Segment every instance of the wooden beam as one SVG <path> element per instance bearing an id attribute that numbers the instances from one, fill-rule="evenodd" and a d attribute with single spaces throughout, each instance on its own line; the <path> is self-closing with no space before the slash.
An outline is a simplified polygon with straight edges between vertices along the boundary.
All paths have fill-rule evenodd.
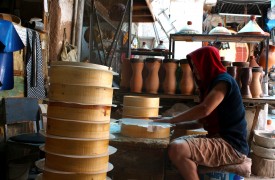
<path id="1" fill-rule="evenodd" d="M 150 23 L 154 22 L 151 16 L 149 18 L 148 16 L 142 17 L 134 17 L 133 15 L 132 22 L 143 22 Z"/>
<path id="2" fill-rule="evenodd" d="M 154 22 L 156 20 L 153 14 L 152 8 L 151 4 L 149 0 L 134 0 L 133 3 L 133 16 L 132 21 L 135 22 Z"/>

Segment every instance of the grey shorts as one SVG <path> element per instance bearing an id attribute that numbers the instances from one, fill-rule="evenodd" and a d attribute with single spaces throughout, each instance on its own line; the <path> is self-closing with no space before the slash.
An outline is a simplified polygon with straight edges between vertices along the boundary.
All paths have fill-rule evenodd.
<path id="1" fill-rule="evenodd" d="M 246 155 L 241 154 L 241 153 L 234 149 L 231 145 L 221 138 L 220 137 L 214 138 L 208 138 L 201 136 L 197 136 L 199 137 L 188 137 L 190 138 L 182 137 L 187 142 L 190 148 L 191 154 L 191 159 L 199 165 L 211 167 L 216 167 L 224 165 L 234 164 L 238 164 L 243 162 L 246 157 Z"/>

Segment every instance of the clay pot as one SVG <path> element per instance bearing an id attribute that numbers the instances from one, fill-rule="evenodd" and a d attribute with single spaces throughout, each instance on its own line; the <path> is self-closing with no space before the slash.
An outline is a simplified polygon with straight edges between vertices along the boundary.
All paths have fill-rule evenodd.
<path id="1" fill-rule="evenodd" d="M 165 77 L 163 83 L 163 88 L 164 94 L 175 94 L 176 90 L 176 83 L 177 85 L 176 76 L 176 70 L 178 66 L 178 61 L 174 59 L 165 59 L 163 60 L 163 64 L 165 71 Z"/>
<path id="2" fill-rule="evenodd" d="M 252 68 L 250 67 L 242 67 L 240 73 L 241 73 L 240 75 L 241 85 L 242 83 L 241 90 L 241 94 L 243 98 L 252 98 L 252 95 L 250 90 L 250 86 L 252 79 Z"/>
<path id="3" fill-rule="evenodd" d="M 221 62 L 225 68 L 226 67 L 231 66 L 232 62 L 231 61 L 221 60 Z"/>
<path id="4" fill-rule="evenodd" d="M 130 82 L 130 90 L 131 92 L 140 93 L 142 92 L 143 80 L 142 73 L 144 66 L 144 61 L 139 59 L 133 58 L 130 59 L 132 71 L 132 76 Z"/>
<path id="5" fill-rule="evenodd" d="M 192 71 L 187 59 L 182 59 L 184 60 L 180 60 L 180 65 L 182 73 L 180 84 L 180 88 L 181 94 L 186 95 L 192 95 L 194 92 L 195 86 L 194 82 L 193 75 Z"/>
<path id="6" fill-rule="evenodd" d="M 147 71 L 147 76 L 145 80 L 145 89 L 147 93 L 157 94 L 158 93 L 159 85 L 159 79 L 158 72 L 160 68 L 161 63 L 161 59 L 159 58 L 147 58 L 145 61 L 145 67 Z"/>
<path id="7" fill-rule="evenodd" d="M 256 61 L 255 56 L 250 56 L 249 61 L 249 67 L 259 67 L 259 65 Z"/>
<path id="8" fill-rule="evenodd" d="M 274 64 L 275 66 L 275 46 L 271 45 L 269 45 L 268 58 L 268 66 L 267 64 L 268 71 L 268 73 Z M 264 71 L 266 68 L 266 49 L 265 47 L 262 51 L 261 56 L 260 54 L 259 65 L 263 67 Z"/>
<path id="9" fill-rule="evenodd" d="M 228 73 L 235 79 L 236 79 L 237 69 L 237 67 L 235 66 L 230 66 L 226 67 L 227 69 L 227 73 Z"/>
<path id="10" fill-rule="evenodd" d="M 162 64 L 164 64 L 162 60 L 158 74 L 159 78 L 159 84 L 160 82 L 159 87 L 159 92 L 161 92 L 162 94 L 163 90 L 163 84 L 165 77 L 165 72 L 164 65 Z"/>
<path id="11" fill-rule="evenodd" d="M 120 83 L 120 89 L 123 90 L 128 91 L 130 87 L 130 82 L 132 74 L 132 70 L 130 60 L 129 58 L 124 58 L 122 62 L 121 72 Z"/>
<path id="12" fill-rule="evenodd" d="M 249 67 L 249 62 L 232 62 L 232 65 L 237 67 L 236 74 L 236 81 L 239 87 L 240 89 L 241 87 L 241 79 L 240 81 L 241 69 L 243 67 Z"/>
<path id="13" fill-rule="evenodd" d="M 252 81 L 250 85 L 250 87 L 251 93 L 253 98 L 260 98 L 260 97 L 262 94 L 262 89 L 261 85 L 263 73 L 263 68 L 261 67 L 253 67 L 252 70 Z"/>

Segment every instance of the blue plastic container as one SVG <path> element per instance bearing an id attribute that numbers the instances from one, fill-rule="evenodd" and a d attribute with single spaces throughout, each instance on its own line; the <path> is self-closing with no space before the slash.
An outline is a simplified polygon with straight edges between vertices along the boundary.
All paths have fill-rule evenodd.
<path id="1" fill-rule="evenodd" d="M 199 176 L 200 180 L 244 180 L 244 177 L 238 175 L 233 173 L 223 172 L 208 172 L 210 173 L 199 174 Z"/>
<path id="2" fill-rule="evenodd" d="M 13 53 L 11 52 L 9 53 L 0 53 L 0 90 L 10 90 L 14 88 L 14 84 L 13 69 Z"/>

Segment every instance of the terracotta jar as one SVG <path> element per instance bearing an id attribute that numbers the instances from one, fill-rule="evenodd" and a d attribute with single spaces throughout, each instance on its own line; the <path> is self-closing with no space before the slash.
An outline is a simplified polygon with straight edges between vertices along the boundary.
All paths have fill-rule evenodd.
<path id="1" fill-rule="evenodd" d="M 147 76 L 145 80 L 145 91 L 148 93 L 156 94 L 158 93 L 159 85 L 159 78 L 158 74 L 160 67 L 161 63 L 161 59 L 159 58 L 147 58 L 145 61 L 145 67 L 147 71 Z"/>
<path id="2" fill-rule="evenodd" d="M 230 61 L 225 60 L 221 60 L 221 62 L 225 68 L 229 66 L 231 66 L 232 62 Z"/>
<path id="3" fill-rule="evenodd" d="M 132 74 L 132 70 L 130 60 L 129 58 L 124 58 L 121 65 L 122 65 L 121 67 L 120 84 L 120 89 L 123 91 L 128 91 L 130 87 L 130 82 Z"/>
<path id="4" fill-rule="evenodd" d="M 130 82 L 130 90 L 131 92 L 140 93 L 142 92 L 143 80 L 142 73 L 144 66 L 144 61 L 136 58 L 132 58 L 130 59 L 132 71 L 132 76 Z"/>
<path id="5" fill-rule="evenodd" d="M 182 59 L 181 61 L 180 59 L 181 74 L 182 72 L 181 76 L 180 87 L 181 94 L 186 95 L 192 95 L 194 92 L 195 86 L 194 82 L 193 75 L 192 71 L 187 59 Z"/>
<path id="6" fill-rule="evenodd" d="M 249 67 L 249 62 L 232 62 L 232 65 L 237 67 L 236 74 L 236 81 L 239 86 L 240 89 L 241 87 L 241 78 L 240 80 L 241 71 L 242 67 Z"/>
<path id="7" fill-rule="evenodd" d="M 268 58 L 268 64 L 267 69 L 268 67 L 268 72 L 269 72 L 272 66 L 275 65 L 275 46 L 273 45 L 269 45 Z M 265 47 L 262 51 L 261 56 L 260 54 L 259 65 L 263 67 L 264 71 L 266 68 L 266 49 Z"/>
<path id="8" fill-rule="evenodd" d="M 228 73 L 235 79 L 236 79 L 237 67 L 235 66 L 230 66 L 226 67 L 227 69 L 227 73 Z"/>
<path id="9" fill-rule="evenodd" d="M 222 64 L 225 68 L 232 65 L 232 62 L 224 59 L 226 58 L 222 56 L 220 58 Z"/>
<path id="10" fill-rule="evenodd" d="M 178 61 L 174 59 L 165 59 L 163 60 L 163 64 L 165 71 L 165 75 L 163 83 L 163 88 L 164 94 L 175 94 L 176 90 L 177 81 L 176 80 L 176 70 L 178 66 Z"/>
<path id="11" fill-rule="evenodd" d="M 259 65 L 256 61 L 256 60 L 255 56 L 250 56 L 249 59 L 249 67 L 259 67 Z"/>
<path id="12" fill-rule="evenodd" d="M 162 60 L 158 74 L 159 78 L 159 84 L 160 82 L 159 87 L 159 92 L 163 93 L 163 84 L 165 76 L 165 72 L 164 65 L 162 64 L 164 64 Z"/>
<path id="13" fill-rule="evenodd" d="M 263 73 L 263 68 L 261 67 L 253 67 L 252 70 L 252 81 L 250 85 L 250 90 L 253 98 L 260 98 L 262 94 L 262 89 L 261 85 Z"/>
<path id="14" fill-rule="evenodd" d="M 252 98 L 252 95 L 250 90 L 250 86 L 252 79 L 252 68 L 250 67 L 242 67 L 240 73 L 240 78 L 242 86 L 241 87 L 241 94 L 243 98 Z"/>

